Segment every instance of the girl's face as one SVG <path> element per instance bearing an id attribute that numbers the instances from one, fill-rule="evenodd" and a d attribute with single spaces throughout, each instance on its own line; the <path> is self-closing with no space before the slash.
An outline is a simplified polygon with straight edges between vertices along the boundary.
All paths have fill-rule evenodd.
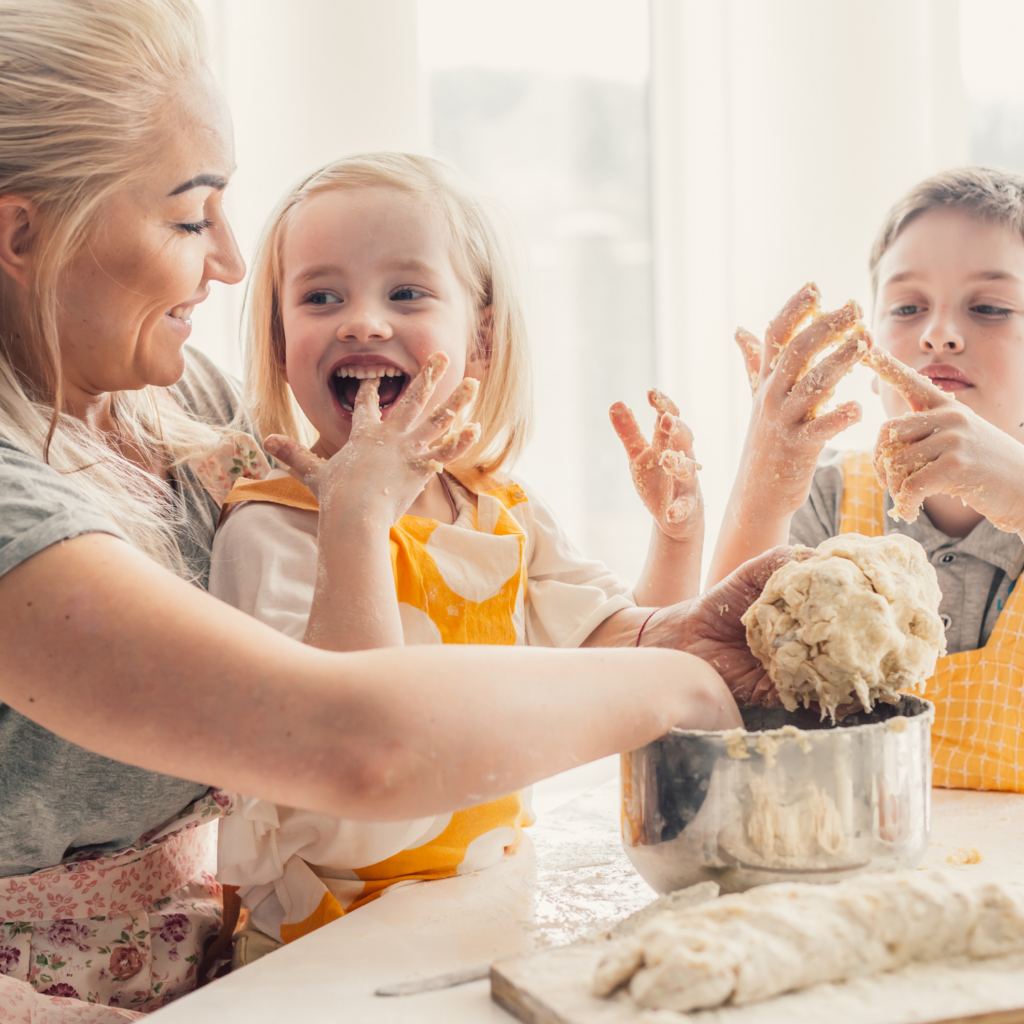
<path id="1" fill-rule="evenodd" d="M 210 281 L 236 283 L 246 269 L 222 207 L 223 191 L 235 167 L 230 120 L 224 102 L 209 76 L 202 75 L 182 88 L 177 96 L 169 99 L 161 148 L 151 169 L 105 202 L 87 243 L 66 269 L 61 282 L 58 325 L 64 376 L 73 402 L 75 391 L 87 395 L 175 384 L 184 370 L 182 347 L 191 332 L 190 319 L 194 307 L 208 297 Z"/>
<path id="2" fill-rule="evenodd" d="M 320 435 L 316 453 L 328 458 L 349 440 L 353 405 L 361 379 L 379 377 L 379 402 L 384 417 L 433 352 L 445 352 L 451 361 L 431 400 L 431 406 L 444 401 L 466 375 L 481 379 L 485 368 L 475 355 L 479 317 L 453 267 L 443 231 L 435 212 L 409 195 L 384 187 L 339 189 L 319 195 L 293 210 L 285 231 L 282 248 L 282 320 L 286 345 L 286 376 L 299 405 Z"/>
<path id="3" fill-rule="evenodd" d="M 918 216 L 901 233 L 879 263 L 874 331 L 877 342 L 901 361 L 920 371 L 991 423 L 1024 441 L 1024 245 L 1018 235 L 1002 224 L 974 218 L 961 211 L 937 209 Z M 892 417 L 908 412 L 908 405 L 891 389 L 883 384 L 881 392 L 887 414 Z"/>

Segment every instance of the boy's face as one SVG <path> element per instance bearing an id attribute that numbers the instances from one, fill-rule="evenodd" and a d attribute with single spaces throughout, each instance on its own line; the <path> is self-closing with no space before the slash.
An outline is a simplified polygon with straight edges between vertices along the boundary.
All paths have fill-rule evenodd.
<path id="1" fill-rule="evenodd" d="M 986 420 L 1024 442 L 1024 241 L 1007 226 L 974 218 L 960 210 L 931 210 L 910 223 L 880 261 L 873 328 L 876 342 L 906 364 L 927 375 Z M 894 418 L 910 410 L 905 401 L 884 383 L 879 389 L 887 415 Z"/>

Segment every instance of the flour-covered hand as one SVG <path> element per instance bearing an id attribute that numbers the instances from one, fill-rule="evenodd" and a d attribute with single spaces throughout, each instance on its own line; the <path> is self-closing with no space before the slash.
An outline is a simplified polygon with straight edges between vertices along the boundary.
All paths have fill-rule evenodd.
<path id="1" fill-rule="evenodd" d="M 957 497 L 1003 531 L 1024 534 L 1024 445 L 924 377 L 886 353 L 877 351 L 866 362 L 909 403 L 912 412 L 882 424 L 873 457 L 877 477 L 893 496 L 895 516 L 914 522 L 925 499 L 937 493 Z"/>
<path id="2" fill-rule="evenodd" d="M 389 528 L 402 516 L 424 488 L 430 477 L 464 454 L 480 438 L 479 424 L 456 425 L 459 417 L 474 402 L 479 384 L 474 378 L 463 379 L 446 401 L 424 416 L 424 411 L 450 360 L 444 353 L 433 353 L 384 419 L 378 403 L 378 378 L 362 380 L 353 406 L 351 431 L 347 443 L 329 459 L 322 459 L 291 439 L 271 434 L 264 443 L 268 452 L 289 467 L 290 472 L 313 492 L 320 502 L 322 514 L 330 510 L 342 513 L 347 522 L 360 521 L 370 527 Z"/>
<path id="3" fill-rule="evenodd" d="M 692 433 L 679 417 L 679 410 L 673 401 L 656 388 L 648 391 L 648 401 L 657 414 L 652 438 L 649 443 L 640 428 L 632 411 L 619 401 L 610 408 L 611 422 L 627 453 L 633 482 L 639 496 L 662 532 L 673 540 L 689 540 L 703 530 L 703 500 L 697 476 L 700 467 L 694 459 Z"/>

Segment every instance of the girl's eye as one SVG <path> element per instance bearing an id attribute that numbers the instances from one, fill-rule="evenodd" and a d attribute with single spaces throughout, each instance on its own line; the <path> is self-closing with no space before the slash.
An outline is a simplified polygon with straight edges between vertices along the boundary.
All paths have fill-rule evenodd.
<path id="1" fill-rule="evenodd" d="M 970 307 L 971 311 L 985 317 L 1004 319 L 1010 316 L 1013 310 L 988 304 L 979 304 L 974 306 Z"/>
<path id="2" fill-rule="evenodd" d="M 913 316 L 922 311 L 923 307 L 913 304 L 905 304 L 895 308 L 892 312 L 892 315 L 899 317 L 908 317 Z"/>
<path id="3" fill-rule="evenodd" d="M 196 222 L 187 222 L 179 223 L 177 227 L 187 233 L 192 234 L 199 235 L 205 230 L 213 226 L 212 221 L 206 219 Z"/>
<path id="4" fill-rule="evenodd" d="M 396 301 L 400 302 L 411 301 L 424 297 L 424 293 L 410 286 L 404 286 L 393 292 L 390 297 L 392 301 Z"/>
<path id="5" fill-rule="evenodd" d="M 308 300 L 311 304 L 318 305 L 325 305 L 338 304 L 341 300 L 335 295 L 325 292 L 314 292 L 309 296 Z"/>

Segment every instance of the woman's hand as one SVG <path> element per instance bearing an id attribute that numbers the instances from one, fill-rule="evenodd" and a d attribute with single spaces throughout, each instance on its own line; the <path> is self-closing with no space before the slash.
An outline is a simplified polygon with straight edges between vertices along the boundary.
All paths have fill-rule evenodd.
<path id="1" fill-rule="evenodd" d="M 700 468 L 693 458 L 693 434 L 679 416 L 679 410 L 673 401 L 656 388 L 648 391 L 648 401 L 657 413 L 652 441 L 648 443 L 631 410 L 620 401 L 610 408 L 611 422 L 627 453 L 633 482 L 639 496 L 654 519 L 657 528 L 673 541 L 687 541 L 703 533 L 703 500 L 696 473 Z"/>
<path id="2" fill-rule="evenodd" d="M 723 678 L 739 706 L 780 704 L 775 688 L 761 662 L 750 650 L 741 617 L 759 596 L 772 573 L 791 559 L 791 548 L 778 547 L 745 563 L 726 578 L 694 600 L 660 610 L 653 615 L 643 631 L 641 646 L 671 647 L 697 656 L 710 664 Z"/>
<path id="3" fill-rule="evenodd" d="M 821 414 L 840 380 L 870 351 L 871 341 L 855 301 L 831 313 L 819 313 L 820 292 L 810 283 L 793 296 L 769 325 L 763 343 L 741 328 L 736 335 L 753 388 L 753 406 L 740 465 L 708 579 L 714 583 L 748 559 L 788 539 L 789 521 L 808 496 L 819 457 L 828 440 L 861 419 L 860 405 L 852 401 Z M 815 363 L 815 359 L 833 345 L 834 350 Z"/>
<path id="4" fill-rule="evenodd" d="M 874 455 L 874 465 L 880 484 L 887 487 L 894 500 L 894 512 L 909 523 L 915 520 L 925 499 L 936 494 L 954 495 L 1005 532 L 1024 534 L 1024 445 L 977 414 L 973 410 L 885 352 L 875 350 L 866 362 L 909 403 L 912 412 L 882 424 Z"/>
<path id="5" fill-rule="evenodd" d="M 265 440 L 265 448 L 316 495 L 324 515 L 340 514 L 346 521 L 387 529 L 396 523 L 420 494 L 431 476 L 465 453 L 479 439 L 480 426 L 473 422 L 452 430 L 458 415 L 472 404 L 478 391 L 478 381 L 466 377 L 445 401 L 424 418 L 423 412 L 450 360 L 444 353 L 433 353 L 393 408 L 387 420 L 381 417 L 378 399 L 378 379 L 366 379 L 360 384 L 352 413 L 352 426 L 348 442 L 329 459 L 323 460 L 292 439 L 272 434 Z"/>

